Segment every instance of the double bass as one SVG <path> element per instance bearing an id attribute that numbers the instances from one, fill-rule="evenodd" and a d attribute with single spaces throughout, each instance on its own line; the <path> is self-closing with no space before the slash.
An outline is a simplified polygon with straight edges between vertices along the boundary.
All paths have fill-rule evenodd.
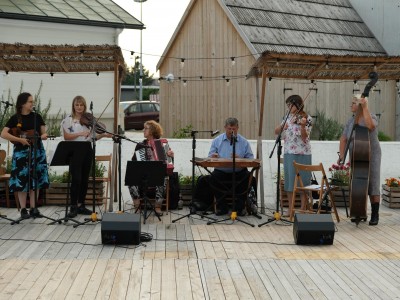
<path id="1" fill-rule="evenodd" d="M 367 203 L 369 180 L 370 143 L 369 134 L 369 129 L 356 123 L 362 110 L 358 109 L 355 117 L 351 135 L 347 142 L 345 153 L 346 154 L 352 141 L 353 143 L 353 149 L 351 155 L 350 198 L 350 216 L 358 226 L 360 221 L 366 221 L 367 217 Z M 366 86 L 363 93 L 361 94 L 361 98 L 368 97 L 371 89 L 376 83 L 378 79 L 378 74 L 372 71 L 369 75 L 370 80 Z M 344 157 L 343 162 L 344 164 L 345 159 Z"/>

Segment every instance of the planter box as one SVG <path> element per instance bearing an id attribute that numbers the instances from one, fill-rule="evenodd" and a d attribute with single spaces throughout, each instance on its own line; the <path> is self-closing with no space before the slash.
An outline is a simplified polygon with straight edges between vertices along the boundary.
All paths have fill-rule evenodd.
<path id="1" fill-rule="evenodd" d="M 382 188 L 382 204 L 390 208 L 400 208 L 400 187 L 390 187 L 383 183 Z"/>
<path id="2" fill-rule="evenodd" d="M 192 199 L 192 184 L 180 184 L 180 192 L 183 203 L 183 205 L 188 206 L 190 203 Z"/>
<path id="3" fill-rule="evenodd" d="M 349 207 L 350 199 L 349 186 L 337 186 L 337 188 L 331 191 L 334 197 L 336 207 L 345 207 L 345 200 L 346 202 L 347 207 Z M 343 195 L 343 191 L 344 193 L 344 198 Z"/>
<path id="4" fill-rule="evenodd" d="M 46 205 L 65 205 L 66 203 L 68 188 L 68 183 L 51 183 L 49 187 L 46 191 Z M 96 181 L 95 185 L 95 189 L 96 205 L 102 205 L 104 196 L 104 183 L 101 181 Z M 93 195 L 92 182 L 89 182 L 85 203 L 87 205 L 93 205 Z"/>

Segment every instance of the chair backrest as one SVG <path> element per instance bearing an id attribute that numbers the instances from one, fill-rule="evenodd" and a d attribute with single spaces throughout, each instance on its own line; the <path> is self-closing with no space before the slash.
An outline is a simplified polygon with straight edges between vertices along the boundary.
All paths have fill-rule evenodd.
<path id="1" fill-rule="evenodd" d="M 300 164 L 294 161 L 293 164 L 296 171 L 296 175 L 295 179 L 295 183 L 296 181 L 301 183 L 301 186 L 306 186 L 310 184 L 310 183 L 303 184 L 300 174 L 300 171 L 315 172 L 321 172 L 321 186 L 327 186 L 329 185 L 324 168 L 322 162 L 317 165 L 308 165 Z"/>
<path id="2" fill-rule="evenodd" d="M 107 170 L 107 176 L 102 177 L 111 180 L 111 170 L 112 154 L 108 154 L 110 155 L 97 155 L 95 156 L 95 160 L 99 162 L 108 162 L 108 166 L 106 166 Z"/>

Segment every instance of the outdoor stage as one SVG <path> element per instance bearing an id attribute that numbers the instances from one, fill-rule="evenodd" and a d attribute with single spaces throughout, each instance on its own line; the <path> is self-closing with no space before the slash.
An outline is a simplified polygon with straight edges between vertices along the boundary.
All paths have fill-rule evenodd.
<path id="1" fill-rule="evenodd" d="M 171 221 L 188 212 L 187 208 L 164 215 L 161 222 L 152 215 L 140 231 L 153 234 L 153 240 L 142 245 L 114 246 L 101 244 L 101 223 L 91 223 L 74 228 L 73 223 L 49 225 L 47 219 L 26 220 L 19 224 L 12 225 L 6 220 L 0 218 L 0 299 L 179 299 L 387 299 L 399 298 L 400 292 L 400 210 L 390 209 L 381 205 L 380 221 L 377 227 L 362 223 L 357 227 L 346 218 L 344 208 L 339 209 L 341 223 L 334 223 L 337 227 L 333 245 L 317 246 L 299 246 L 294 243 L 293 226 L 273 223 L 260 227 L 256 225 L 267 221 L 266 215 L 260 220 L 250 216 L 242 218 L 257 226 L 253 228 L 243 223 L 229 221 L 223 224 L 207 225 L 205 221 L 196 217 L 183 219 L 175 223 Z M 42 214 L 54 218 L 63 217 L 64 207 L 47 206 L 41 208 Z M 11 218 L 19 217 L 17 210 L 1 208 L 1 212 Z"/>

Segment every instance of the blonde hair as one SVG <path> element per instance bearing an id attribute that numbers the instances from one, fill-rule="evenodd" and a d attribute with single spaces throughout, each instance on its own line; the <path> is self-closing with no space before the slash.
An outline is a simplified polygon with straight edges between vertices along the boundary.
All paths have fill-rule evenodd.
<path id="1" fill-rule="evenodd" d="M 149 127 L 150 129 L 150 133 L 155 139 L 159 139 L 163 134 L 163 130 L 160 124 L 153 120 L 152 120 L 144 122 L 144 125 Z"/>
<path id="2" fill-rule="evenodd" d="M 71 115 L 73 119 L 74 118 L 76 114 L 74 106 L 76 102 L 77 103 L 79 102 L 82 103 L 84 105 L 84 109 L 83 113 L 86 113 L 87 107 L 86 101 L 84 97 L 79 95 L 75 97 L 74 98 L 72 102 L 72 111 Z"/>

